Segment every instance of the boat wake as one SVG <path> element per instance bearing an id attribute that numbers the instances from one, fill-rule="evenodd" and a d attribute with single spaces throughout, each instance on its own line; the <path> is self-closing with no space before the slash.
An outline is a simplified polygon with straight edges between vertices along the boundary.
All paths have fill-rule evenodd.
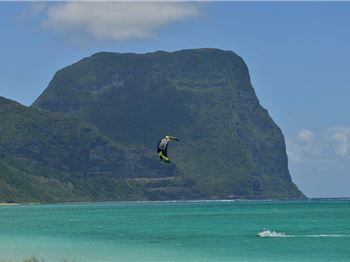
<path id="1" fill-rule="evenodd" d="M 350 235 L 348 234 L 316 234 L 314 235 L 305 235 L 295 236 L 298 237 L 350 237 Z"/>
<path id="2" fill-rule="evenodd" d="M 262 230 L 261 232 L 257 233 L 257 236 L 260 237 L 287 237 L 287 235 L 285 233 L 273 231 L 267 230 Z"/>
<path id="3" fill-rule="evenodd" d="M 281 232 L 272 231 L 268 230 L 262 230 L 261 232 L 257 233 L 257 236 L 260 237 L 266 237 L 271 238 L 275 237 L 284 238 L 291 238 L 296 237 L 300 238 L 305 237 L 316 238 L 320 238 L 325 237 L 323 238 L 332 237 L 350 237 L 350 234 L 314 234 L 296 235 L 289 235 L 285 233 Z"/>

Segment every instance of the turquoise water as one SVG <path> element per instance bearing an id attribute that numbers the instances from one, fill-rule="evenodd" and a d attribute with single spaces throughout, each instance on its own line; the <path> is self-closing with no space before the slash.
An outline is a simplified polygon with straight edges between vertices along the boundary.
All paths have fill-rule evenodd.
<path id="1" fill-rule="evenodd" d="M 0 206 L 0 261 L 18 261 L 31 256 L 48 261 L 140 261 L 350 261 L 350 200 L 314 200 L 312 201 L 262 201 L 174 202 L 74 204 L 36 205 Z M 269 237 L 260 238 L 255 235 L 262 227 L 273 231 Z"/>

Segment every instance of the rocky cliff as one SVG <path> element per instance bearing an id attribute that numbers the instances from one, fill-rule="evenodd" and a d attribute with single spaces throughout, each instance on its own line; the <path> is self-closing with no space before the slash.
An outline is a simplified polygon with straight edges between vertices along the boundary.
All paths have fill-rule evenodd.
<path id="1" fill-rule="evenodd" d="M 282 132 L 259 102 L 250 81 L 248 69 L 241 57 L 232 52 L 215 49 L 196 49 L 173 52 L 157 52 L 145 54 L 97 53 L 57 72 L 47 88 L 33 104 L 31 108 L 39 108 L 80 119 L 93 125 L 104 136 L 126 148 L 132 145 L 154 150 L 160 137 L 166 134 L 174 135 L 181 138 L 181 143 L 170 145 L 169 152 L 172 161 L 185 178 L 194 181 L 195 187 L 201 198 L 299 198 L 303 196 L 292 181 L 289 173 L 284 138 Z M 149 157 L 151 162 L 157 159 L 155 154 Z M 110 163 L 117 166 L 122 162 Z M 126 177 L 133 175 L 125 173 Z M 97 165 L 96 172 L 100 172 Z"/>

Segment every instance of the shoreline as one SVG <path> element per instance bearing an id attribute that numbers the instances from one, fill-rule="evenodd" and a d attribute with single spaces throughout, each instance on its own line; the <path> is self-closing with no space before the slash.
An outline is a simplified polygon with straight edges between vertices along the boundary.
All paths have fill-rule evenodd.
<path id="1" fill-rule="evenodd" d="M 30 205 L 61 205 L 68 204 L 66 205 L 83 204 L 132 204 L 143 203 L 147 204 L 158 203 L 198 203 L 233 202 L 276 202 L 274 201 L 281 202 L 285 201 L 287 202 L 291 201 L 294 202 L 317 201 L 332 201 L 336 200 L 341 201 L 350 201 L 350 198 L 307 198 L 303 199 L 217 199 L 189 200 L 142 200 L 136 201 L 138 200 L 128 201 L 95 201 L 87 202 L 89 201 L 78 202 L 80 201 L 74 202 L 26 202 L 10 203 L 0 202 L 0 206 L 7 206 Z"/>

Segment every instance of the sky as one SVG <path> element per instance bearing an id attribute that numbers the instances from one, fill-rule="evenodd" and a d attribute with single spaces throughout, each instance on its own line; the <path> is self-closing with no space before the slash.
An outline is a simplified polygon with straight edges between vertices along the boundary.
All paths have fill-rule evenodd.
<path id="1" fill-rule="evenodd" d="M 308 197 L 350 197 L 350 120 L 349 116 L 350 76 L 350 2 L 180 2 L 26 2 L 0 2 L 0 95 L 29 106 L 45 89 L 56 71 L 100 51 L 145 53 L 159 50 L 170 51 L 207 47 L 233 51 L 242 57 L 248 66 L 252 83 L 260 102 L 281 129 L 285 137 L 291 178 Z"/>

